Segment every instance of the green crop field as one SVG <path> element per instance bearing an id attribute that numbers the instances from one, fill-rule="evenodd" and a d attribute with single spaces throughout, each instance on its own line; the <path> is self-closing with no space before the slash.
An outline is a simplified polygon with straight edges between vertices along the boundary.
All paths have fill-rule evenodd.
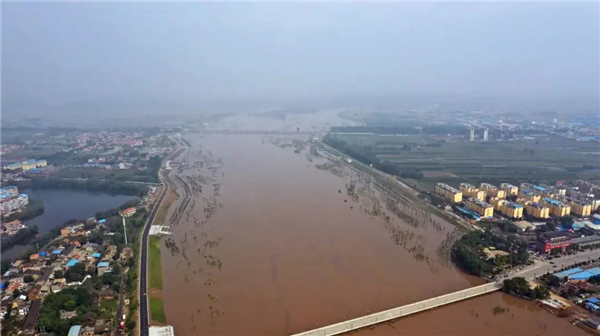
<path id="1" fill-rule="evenodd" d="M 360 134 L 329 134 L 333 138 L 343 141 L 356 151 L 373 155 L 379 160 L 392 163 L 402 171 L 421 171 L 423 178 L 407 181 L 421 190 L 432 190 L 435 182 L 445 182 L 456 186 L 461 182 L 469 182 L 475 184 L 486 182 L 497 184 L 504 182 L 518 183 L 526 181 L 536 181 L 544 183 L 553 183 L 557 180 L 586 179 L 600 181 L 600 159 L 597 142 L 579 142 L 575 140 L 548 136 L 543 136 L 528 140 L 476 142 L 462 141 L 442 141 L 426 135 L 391 136 Z"/>
<path id="2" fill-rule="evenodd" d="M 149 285 L 150 289 L 161 290 L 163 285 L 162 276 L 161 252 L 160 241 L 160 237 L 150 237 L 149 240 L 148 254 L 149 266 Z"/>
<path id="3" fill-rule="evenodd" d="M 150 309 L 151 319 L 157 322 L 164 323 L 166 323 L 166 315 L 164 311 L 164 309 L 163 300 L 159 298 L 150 298 Z"/>

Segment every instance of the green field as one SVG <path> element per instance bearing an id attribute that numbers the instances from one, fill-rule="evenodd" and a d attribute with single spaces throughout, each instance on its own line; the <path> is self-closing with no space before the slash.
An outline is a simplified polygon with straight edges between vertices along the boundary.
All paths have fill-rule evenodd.
<path id="1" fill-rule="evenodd" d="M 518 183 L 527 181 L 545 183 L 553 183 L 557 180 L 571 180 L 575 179 L 600 180 L 600 156 L 592 153 L 599 153 L 597 142 L 579 142 L 575 140 L 548 136 L 543 136 L 528 140 L 476 142 L 462 141 L 442 141 L 426 135 L 391 136 L 352 134 L 330 134 L 333 138 L 343 141 L 355 150 L 375 156 L 378 160 L 392 163 L 402 171 L 421 171 L 423 178 L 407 181 L 421 190 L 432 190 L 435 182 L 445 182 L 455 186 L 462 182 L 469 182 L 475 184 L 486 182 L 497 184 L 504 182 Z"/>
<path id="2" fill-rule="evenodd" d="M 149 240 L 148 254 L 149 266 L 149 285 L 150 289 L 161 290 L 163 286 L 162 275 L 161 254 L 160 241 L 160 237 L 150 237 Z"/>
<path id="3" fill-rule="evenodd" d="M 101 300 L 99 306 L 99 312 L 101 317 L 108 318 L 112 318 L 115 316 L 118 306 L 118 301 L 115 299 L 111 300 Z"/>
<path id="4" fill-rule="evenodd" d="M 23 158 L 32 158 L 43 159 L 56 153 L 67 147 L 61 146 L 30 146 L 30 147 L 18 149 L 12 152 L 2 155 L 2 158 L 6 160 L 20 159 Z"/>
<path id="5" fill-rule="evenodd" d="M 159 298 L 150 298 L 150 309 L 151 319 L 157 322 L 164 323 L 166 323 L 166 316 L 164 310 L 163 300 Z"/>

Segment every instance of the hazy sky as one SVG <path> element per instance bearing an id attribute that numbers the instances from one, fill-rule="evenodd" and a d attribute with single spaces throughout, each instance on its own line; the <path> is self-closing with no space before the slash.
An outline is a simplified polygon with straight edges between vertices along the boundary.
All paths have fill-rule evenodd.
<path id="1" fill-rule="evenodd" d="M 450 94 L 510 97 L 599 97 L 599 3 L 254 3 L 2 3 L 2 97 L 4 111 L 70 104 L 133 104 L 153 102 L 194 102 L 207 100 L 266 99 L 294 99 L 361 94 L 397 95 L 402 94 Z"/>

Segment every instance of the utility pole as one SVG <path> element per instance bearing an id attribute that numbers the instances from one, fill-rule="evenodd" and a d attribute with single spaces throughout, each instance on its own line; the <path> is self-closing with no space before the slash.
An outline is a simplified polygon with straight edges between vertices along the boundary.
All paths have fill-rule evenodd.
<path id="1" fill-rule="evenodd" d="M 125 245 L 127 245 L 128 244 L 127 240 L 126 225 L 125 216 L 122 216 L 123 222 L 124 233 L 125 241 Z"/>

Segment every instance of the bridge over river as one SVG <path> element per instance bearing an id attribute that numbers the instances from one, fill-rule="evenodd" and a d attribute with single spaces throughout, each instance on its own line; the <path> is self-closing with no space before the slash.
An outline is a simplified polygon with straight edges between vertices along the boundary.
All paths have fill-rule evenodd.
<path id="1" fill-rule="evenodd" d="M 358 329 L 420 312 L 471 298 L 493 292 L 502 288 L 502 282 L 493 282 L 447 294 L 418 302 L 409 304 L 388 310 L 353 319 L 293 335 L 294 336 L 325 336 L 336 335 L 352 331 Z"/>

